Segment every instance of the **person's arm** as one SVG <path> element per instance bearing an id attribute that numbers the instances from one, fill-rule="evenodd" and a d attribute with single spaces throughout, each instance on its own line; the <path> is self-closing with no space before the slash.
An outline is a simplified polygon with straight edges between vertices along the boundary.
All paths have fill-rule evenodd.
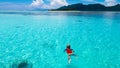
<path id="1" fill-rule="evenodd" d="M 73 48 L 72 50 L 71 48 L 72 52 L 74 52 Z"/>

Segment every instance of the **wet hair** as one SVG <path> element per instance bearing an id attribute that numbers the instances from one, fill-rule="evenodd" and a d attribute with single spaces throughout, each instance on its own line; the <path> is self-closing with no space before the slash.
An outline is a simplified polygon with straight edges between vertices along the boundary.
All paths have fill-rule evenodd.
<path id="1" fill-rule="evenodd" d="M 70 49 L 70 45 L 68 43 L 67 48 Z"/>

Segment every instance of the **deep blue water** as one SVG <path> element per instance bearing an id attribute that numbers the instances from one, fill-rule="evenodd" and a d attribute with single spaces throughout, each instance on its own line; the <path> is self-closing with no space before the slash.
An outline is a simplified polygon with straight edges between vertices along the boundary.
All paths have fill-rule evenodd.
<path id="1" fill-rule="evenodd" d="M 24 61 L 28 62 L 29 66 L 28 68 L 32 67 L 33 68 L 120 68 L 120 12 L 43 12 L 33 11 L 23 12 L 17 11 L 19 12 L 0 12 L 0 68 L 13 68 L 17 67 L 20 63 Z M 67 44 L 70 44 L 72 49 L 76 52 L 74 53 L 78 55 L 78 59 L 74 58 L 76 57 L 71 57 L 71 62 L 72 63 L 68 64 L 67 55 L 65 52 L 63 52 L 66 47 Z"/>

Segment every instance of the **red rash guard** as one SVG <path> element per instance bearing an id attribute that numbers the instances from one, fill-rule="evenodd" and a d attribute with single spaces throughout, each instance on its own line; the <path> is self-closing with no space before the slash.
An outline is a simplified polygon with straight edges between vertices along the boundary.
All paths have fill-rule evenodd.
<path id="1" fill-rule="evenodd" d="M 68 48 L 66 48 L 66 52 L 69 54 L 73 53 L 72 52 L 72 50 Z"/>

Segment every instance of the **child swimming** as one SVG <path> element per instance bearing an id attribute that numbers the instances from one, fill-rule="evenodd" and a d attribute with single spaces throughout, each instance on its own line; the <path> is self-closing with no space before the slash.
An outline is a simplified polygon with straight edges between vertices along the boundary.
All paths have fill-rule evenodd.
<path id="1" fill-rule="evenodd" d="M 78 56 L 72 52 L 74 52 L 73 49 L 72 50 L 70 46 L 69 43 L 64 51 L 65 53 L 65 50 L 68 55 L 68 63 L 72 62 L 71 61 L 71 58 L 69 57 L 73 56 L 77 56 L 76 57 Z"/>

